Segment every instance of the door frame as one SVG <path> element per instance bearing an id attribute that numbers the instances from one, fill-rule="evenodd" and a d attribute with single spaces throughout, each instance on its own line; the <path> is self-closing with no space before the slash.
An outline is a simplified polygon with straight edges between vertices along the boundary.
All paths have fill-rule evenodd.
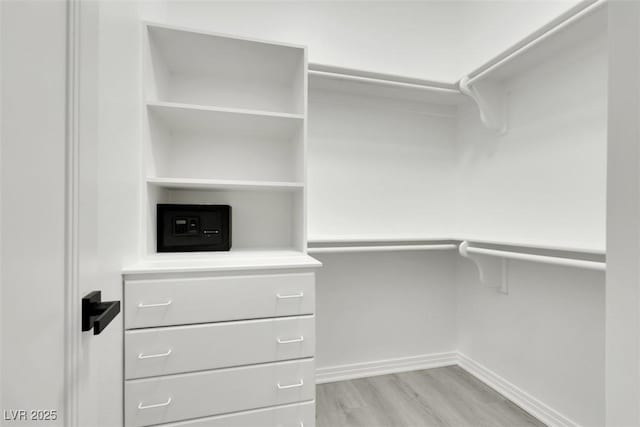
<path id="1" fill-rule="evenodd" d="M 65 158 L 65 305 L 65 379 L 64 418 L 66 426 L 77 427 L 79 418 L 79 369 L 81 332 L 81 302 L 79 276 L 79 147 L 80 121 L 79 107 L 80 87 L 80 38 L 81 0 L 64 0 L 66 4 L 66 90 L 65 109 L 66 113 Z"/>

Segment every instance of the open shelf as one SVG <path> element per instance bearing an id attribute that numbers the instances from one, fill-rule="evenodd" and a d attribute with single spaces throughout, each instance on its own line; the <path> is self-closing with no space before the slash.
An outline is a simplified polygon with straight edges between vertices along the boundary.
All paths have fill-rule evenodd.
<path id="1" fill-rule="evenodd" d="M 263 181 L 296 181 L 302 179 L 302 165 L 304 141 L 304 116 L 268 113 L 250 110 L 228 109 L 172 103 L 153 103 L 146 104 L 149 122 L 148 173 L 155 176 L 207 179 Z"/>
<path id="2" fill-rule="evenodd" d="M 301 252 L 305 250 L 302 227 L 303 221 L 303 205 L 304 199 L 302 191 L 265 191 L 261 188 L 253 189 L 247 187 L 235 188 L 186 188 L 149 185 L 147 189 L 148 196 L 147 219 L 147 254 L 156 253 L 156 207 L 158 203 L 181 204 L 218 204 L 231 206 L 232 251 L 264 251 L 273 248 L 292 248 Z M 189 258 L 193 253 L 182 255 Z"/>
<path id="3" fill-rule="evenodd" d="M 266 42 L 252 39 L 191 30 L 159 24 L 147 23 L 149 78 L 147 82 L 147 91 L 149 98 L 164 101 L 249 109 L 298 114 L 304 113 L 305 78 L 304 73 L 306 54 L 304 47 Z"/>
<path id="4" fill-rule="evenodd" d="M 225 180 L 203 179 L 181 178 L 148 177 L 146 182 L 150 185 L 162 188 L 174 189 L 197 190 L 228 190 L 251 191 L 289 191 L 302 189 L 305 185 L 300 182 L 279 182 L 257 181 Z"/>

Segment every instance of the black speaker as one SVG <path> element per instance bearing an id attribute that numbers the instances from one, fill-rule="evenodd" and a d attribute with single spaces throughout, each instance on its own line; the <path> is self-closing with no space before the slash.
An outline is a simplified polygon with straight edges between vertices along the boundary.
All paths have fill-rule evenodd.
<path id="1" fill-rule="evenodd" d="M 179 204 L 157 204 L 157 252 L 222 251 L 229 251 L 231 247 L 231 207 L 227 205 L 213 205 L 199 204 L 195 205 Z"/>

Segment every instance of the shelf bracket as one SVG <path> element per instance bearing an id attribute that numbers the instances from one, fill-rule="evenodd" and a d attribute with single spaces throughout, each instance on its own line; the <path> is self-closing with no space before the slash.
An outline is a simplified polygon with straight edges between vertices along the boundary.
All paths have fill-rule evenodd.
<path id="1" fill-rule="evenodd" d="M 459 85 L 460 91 L 471 98 L 477 105 L 480 115 L 481 120 L 485 127 L 496 132 L 501 135 L 507 132 L 507 113 L 506 92 L 503 86 L 491 80 L 485 80 L 469 85 L 469 76 L 465 76 L 460 80 Z"/>
<path id="2" fill-rule="evenodd" d="M 507 275 L 508 267 L 508 260 L 504 258 L 477 254 L 472 254 L 468 253 L 467 249 L 469 245 L 468 241 L 463 241 L 459 247 L 459 251 L 460 255 L 469 259 L 475 264 L 479 272 L 481 283 L 489 287 L 493 287 L 498 289 L 498 291 L 504 294 L 508 294 L 508 279 Z"/>

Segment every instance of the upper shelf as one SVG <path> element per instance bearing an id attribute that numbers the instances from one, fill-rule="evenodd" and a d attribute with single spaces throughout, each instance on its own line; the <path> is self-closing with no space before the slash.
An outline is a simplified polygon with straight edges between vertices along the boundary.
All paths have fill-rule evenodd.
<path id="1" fill-rule="evenodd" d="M 367 96 L 374 96 L 446 105 L 457 105 L 465 100 L 456 84 L 424 80 L 399 76 L 318 64 L 309 64 L 309 89 L 321 89 Z"/>
<path id="2" fill-rule="evenodd" d="M 148 99 L 164 101 L 299 114 L 304 114 L 305 90 L 306 47 L 269 42 L 151 23 L 145 23 L 149 45 L 145 55 L 147 92 Z"/>
<path id="3" fill-rule="evenodd" d="M 589 40 L 593 40 L 606 31 L 607 23 L 606 0 L 585 0 L 504 51 L 464 77 L 459 82 L 460 90 L 474 101 L 477 105 L 482 123 L 488 128 L 502 134 L 507 131 L 508 125 L 507 97 L 504 81 L 519 73 L 535 67 L 549 58 L 559 56 L 563 52 Z"/>
<path id="4" fill-rule="evenodd" d="M 577 45 L 604 33 L 607 27 L 606 0 L 584 0 L 578 4 L 489 60 L 479 67 L 467 74 L 467 84 L 472 85 L 477 82 L 489 78 L 500 81 L 530 68 L 566 49 Z"/>
<path id="5" fill-rule="evenodd" d="M 148 102 L 147 107 L 151 115 L 157 118 L 172 131 L 199 132 L 211 132 L 243 136 L 250 136 L 261 138 L 291 139 L 302 127 L 304 116 L 295 114 L 276 113 L 261 111 L 230 108 L 224 108 L 168 102 Z"/>

